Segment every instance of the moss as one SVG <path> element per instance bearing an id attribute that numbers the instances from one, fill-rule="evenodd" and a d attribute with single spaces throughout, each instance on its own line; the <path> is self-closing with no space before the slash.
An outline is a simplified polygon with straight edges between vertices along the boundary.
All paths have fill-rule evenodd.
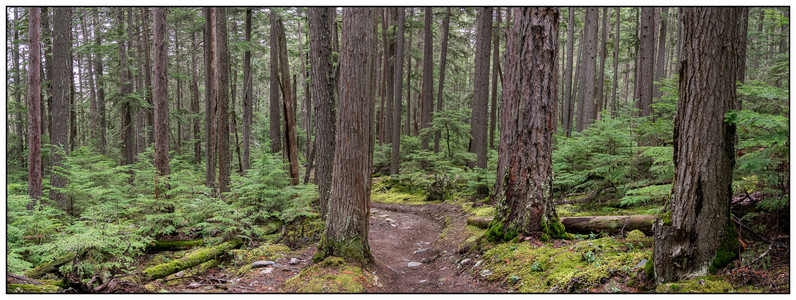
<path id="1" fill-rule="evenodd" d="M 668 226 L 672 225 L 671 216 L 671 212 L 669 211 L 666 212 L 660 215 L 660 219 L 661 219 L 663 225 Z"/>
<path id="2" fill-rule="evenodd" d="M 647 277 L 648 278 L 654 278 L 654 264 L 652 259 L 649 259 L 645 264 L 644 266 L 644 270 Z"/>
<path id="3" fill-rule="evenodd" d="M 642 232 L 638 230 L 635 230 L 628 232 L 626 236 L 626 240 L 633 241 L 641 241 L 646 239 L 646 235 Z"/>
<path id="4" fill-rule="evenodd" d="M 664 284 L 657 286 L 655 290 L 656 293 L 720 293 L 735 292 L 735 291 L 731 284 L 720 277 L 708 276 L 693 279 Z"/>
<path id="5" fill-rule="evenodd" d="M 56 271 L 60 266 L 65 264 L 71 261 L 75 258 L 75 253 L 68 253 L 53 260 L 53 261 L 42 264 L 33 269 L 24 272 L 24 276 L 32 278 L 39 278 L 50 272 Z"/>
<path id="6" fill-rule="evenodd" d="M 300 293 L 360 293 L 365 292 L 365 288 L 372 285 L 374 280 L 371 275 L 359 266 L 346 264 L 344 258 L 330 256 L 317 264 L 304 269 L 297 275 L 285 281 L 279 292 Z"/>
<path id="7" fill-rule="evenodd" d="M 203 245 L 204 241 L 205 240 L 201 239 L 196 240 L 182 241 L 156 241 L 148 248 L 153 251 L 172 250 L 181 250 L 188 249 Z"/>
<path id="8" fill-rule="evenodd" d="M 498 220 L 493 220 L 489 225 L 487 229 L 486 236 L 487 240 L 491 242 L 511 241 L 513 239 L 518 236 L 518 232 L 513 229 L 508 229 L 504 230 L 504 224 Z"/>
<path id="9" fill-rule="evenodd" d="M 337 256 L 353 262 L 359 263 L 360 265 L 364 265 L 372 261 L 372 255 L 367 242 L 362 241 L 362 237 L 358 236 L 354 236 L 338 241 L 331 241 L 324 237 L 320 241 L 317 252 L 313 257 L 313 262 L 319 262 L 328 257 L 333 256 Z"/>
<path id="10" fill-rule="evenodd" d="M 263 244 L 257 248 L 251 249 L 245 249 L 231 250 L 234 260 L 233 269 L 229 269 L 226 271 L 239 275 L 247 274 L 251 269 L 251 263 L 261 260 L 269 260 L 276 261 L 276 260 L 287 256 L 287 254 L 291 252 L 290 248 L 282 244 Z"/>
<path id="11" fill-rule="evenodd" d="M 155 279 L 162 278 L 179 271 L 196 266 L 226 252 L 227 251 L 238 247 L 242 244 L 242 240 L 232 240 L 213 247 L 198 249 L 187 254 L 182 258 L 148 268 L 142 271 L 142 281 L 150 281 Z"/>
<path id="12" fill-rule="evenodd" d="M 513 244 L 509 243 L 497 245 L 483 254 L 486 259 L 484 268 L 494 273 L 486 278 L 492 280 L 503 280 L 510 286 L 520 292 L 539 293 L 544 293 L 552 291 L 567 292 L 575 292 L 607 282 L 611 277 L 631 277 L 637 264 L 644 259 L 649 259 L 651 255 L 650 249 L 629 248 L 624 241 L 611 238 L 598 239 L 582 241 L 577 243 L 566 242 L 563 247 L 555 247 L 548 245 L 533 246 L 527 243 Z"/>
<path id="13" fill-rule="evenodd" d="M 38 285 L 26 284 L 7 284 L 6 291 L 8 293 L 21 293 L 25 294 L 30 293 L 54 293 L 58 292 L 60 288 L 58 286 L 47 284 Z"/>
<path id="14" fill-rule="evenodd" d="M 727 227 L 723 235 L 715 256 L 709 268 L 709 272 L 713 273 L 727 265 L 738 258 L 738 252 L 740 245 L 737 236 L 735 225 L 730 223 Z"/>
<path id="15" fill-rule="evenodd" d="M 418 191 L 405 187 L 399 183 L 394 184 L 390 184 L 390 179 L 388 177 L 374 181 L 371 188 L 371 201 L 375 202 L 386 203 L 413 204 L 422 204 L 427 203 L 426 199 L 427 195 L 423 191 Z"/>

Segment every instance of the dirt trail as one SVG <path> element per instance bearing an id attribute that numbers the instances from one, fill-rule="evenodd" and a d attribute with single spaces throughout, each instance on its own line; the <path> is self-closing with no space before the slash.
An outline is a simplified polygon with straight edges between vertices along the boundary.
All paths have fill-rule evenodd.
<path id="1" fill-rule="evenodd" d="M 486 293 L 503 291 L 496 282 L 489 282 L 471 274 L 472 263 L 457 269 L 461 257 L 456 251 L 458 246 L 466 237 L 464 233 L 466 218 L 458 207 L 444 204 L 412 205 L 403 205 L 372 203 L 369 234 L 369 243 L 376 262 L 375 271 L 380 283 L 372 292 L 393 293 Z M 446 218 L 448 230 L 445 230 Z M 440 235 L 444 230 L 444 239 Z"/>

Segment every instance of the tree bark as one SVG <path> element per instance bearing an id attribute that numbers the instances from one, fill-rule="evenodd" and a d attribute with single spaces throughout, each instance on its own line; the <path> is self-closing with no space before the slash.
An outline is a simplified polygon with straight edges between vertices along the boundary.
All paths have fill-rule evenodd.
<path id="1" fill-rule="evenodd" d="M 269 96 L 270 106 L 269 112 L 270 130 L 270 135 L 271 153 L 276 153 L 280 152 L 282 147 L 281 140 L 281 116 L 282 106 L 279 98 L 280 96 L 279 74 L 278 70 L 279 66 L 279 45 L 278 40 L 279 38 L 277 34 L 278 30 L 276 25 L 278 12 L 272 10 L 269 16 L 270 24 L 270 33 L 269 44 L 270 52 L 269 56 L 270 76 L 270 92 Z"/>
<path id="2" fill-rule="evenodd" d="M 654 7 L 641 7 L 641 20 L 639 57 L 637 69 L 638 69 L 638 101 L 636 106 L 640 111 L 640 116 L 644 117 L 652 115 L 652 109 L 651 107 L 653 95 L 653 86 L 655 47 L 654 33 L 655 29 L 654 24 L 654 19 L 655 11 Z"/>
<path id="3" fill-rule="evenodd" d="M 168 44 L 167 37 L 166 16 L 168 12 L 168 8 L 162 7 L 154 7 L 152 12 L 153 20 L 154 78 L 153 96 L 154 108 L 154 126 L 153 131 L 155 132 L 154 141 L 155 154 L 154 165 L 158 171 L 158 175 L 165 177 L 170 174 L 169 155 L 170 146 L 168 141 L 169 125 L 168 82 Z M 156 198 L 158 195 L 158 191 L 156 187 Z M 164 188 L 169 188 L 167 183 Z"/>
<path id="4" fill-rule="evenodd" d="M 675 118 L 674 145 L 675 175 L 671 198 L 664 210 L 663 216 L 655 221 L 653 258 L 656 283 L 660 283 L 704 276 L 711 270 L 722 267 L 736 257 L 738 244 L 730 218 L 729 207 L 732 196 L 732 177 L 735 153 L 734 148 L 735 126 L 725 122 L 725 114 L 736 107 L 736 75 L 739 51 L 737 44 L 741 9 L 724 7 L 688 7 L 683 9 L 683 52 L 679 86 L 679 101 Z"/>
<path id="5" fill-rule="evenodd" d="M 103 76 L 104 74 L 101 52 L 98 51 L 96 58 L 94 61 L 94 73 L 97 78 L 96 82 L 97 90 L 97 110 L 98 126 L 97 130 L 99 139 L 98 144 L 98 149 L 101 154 L 106 155 L 106 124 L 105 101 L 105 92 Z M 94 46 L 98 49 L 102 42 L 101 28 L 102 26 L 98 14 L 98 9 L 94 6 L 93 11 L 94 41 Z"/>
<path id="6" fill-rule="evenodd" d="M 619 58 L 620 32 L 620 7 L 615 7 L 616 19 L 615 23 L 616 28 L 615 33 L 614 56 L 614 64 L 613 68 L 614 72 L 613 90 L 611 108 L 610 110 L 613 117 L 618 117 L 617 104 L 617 93 L 619 78 L 619 64 L 618 66 Z"/>
<path id="7" fill-rule="evenodd" d="M 406 58 L 407 73 L 406 78 L 407 78 L 406 83 L 407 90 L 406 95 L 407 108 L 406 119 L 406 135 L 411 136 L 411 116 L 412 112 L 411 99 L 411 83 L 412 63 L 411 61 L 412 57 L 411 52 L 413 31 L 409 27 L 408 32 L 408 46 Z M 414 9 L 410 7 L 409 10 L 409 19 L 412 20 L 414 19 Z"/>
<path id="8" fill-rule="evenodd" d="M 194 30 L 191 34 L 192 40 L 192 50 L 190 54 L 191 56 L 191 74 L 192 78 L 191 85 L 191 110 L 194 115 L 193 120 L 193 127 L 192 125 L 193 137 L 194 161 L 197 164 L 201 163 L 201 156 L 202 152 L 201 147 L 201 138 L 200 119 L 199 115 L 200 111 L 200 106 L 197 69 L 197 54 L 193 51 L 199 47 L 196 40 L 196 33 Z"/>
<path id="9" fill-rule="evenodd" d="M 497 195 L 496 219 L 490 232 L 499 234 L 490 238 L 510 240 L 518 234 L 541 232 L 555 238 L 564 234 L 557 217 L 552 199 L 552 136 L 557 107 L 555 99 L 558 79 L 555 64 L 558 48 L 559 9 L 546 7 L 534 8 L 514 8 L 514 20 L 506 42 L 506 67 L 503 93 L 502 120 L 499 155 L 503 173 L 496 176 L 504 178 L 503 187 Z"/>
<path id="10" fill-rule="evenodd" d="M 54 147 L 51 156 L 52 170 L 63 167 L 63 161 L 69 152 L 68 141 L 68 131 L 69 95 L 72 82 L 72 71 L 69 67 L 70 63 L 71 50 L 69 30 L 71 29 L 71 7 L 55 7 L 53 17 L 53 51 L 52 61 L 53 65 L 52 102 L 52 128 L 51 143 Z M 52 186 L 49 197 L 51 201 L 55 201 L 64 211 L 69 211 L 66 195 L 55 189 L 66 187 L 67 179 L 58 172 L 52 172 L 50 181 Z"/>
<path id="11" fill-rule="evenodd" d="M 574 45 L 574 26 L 575 28 L 574 13 L 575 7 L 568 7 L 567 40 L 567 58 L 565 76 L 565 88 L 564 105 L 563 128 L 567 137 L 571 137 L 573 109 L 574 111 L 572 90 L 573 86 L 573 75 Z"/>
<path id="12" fill-rule="evenodd" d="M 383 26 L 385 23 L 387 27 L 383 27 L 384 50 L 385 54 L 384 59 L 386 76 L 385 77 L 385 82 L 390 83 L 394 81 L 395 65 L 395 41 L 393 25 L 393 21 L 396 17 L 396 8 L 385 8 Z M 396 122 L 394 119 L 394 114 L 386 113 L 385 115 L 384 138 L 384 143 L 392 143 L 392 136 L 393 126 L 400 127 L 400 120 Z M 386 84 L 385 106 L 388 108 L 393 107 L 394 89 L 394 85 Z"/>
<path id="13" fill-rule="evenodd" d="M 28 91 L 27 95 L 28 121 L 28 143 L 29 147 L 28 156 L 28 194 L 31 198 L 31 202 L 27 204 L 26 209 L 31 210 L 36 207 L 36 203 L 41 199 L 42 191 L 41 130 L 41 45 L 40 41 L 41 19 L 41 9 L 38 7 L 30 7 L 28 10 L 28 51 L 29 56 L 28 73 Z"/>
<path id="14" fill-rule="evenodd" d="M 565 228 L 565 232 L 576 234 L 586 234 L 604 232 L 608 234 L 618 234 L 635 230 L 641 231 L 647 235 L 653 235 L 652 224 L 657 215 L 631 215 L 629 216 L 592 216 L 570 217 L 561 217 L 560 222 Z M 492 221 L 493 217 L 467 217 L 467 224 L 480 228 L 487 229 Z"/>
<path id="15" fill-rule="evenodd" d="M 44 131 L 42 134 L 47 134 L 52 145 L 52 135 L 51 131 L 52 115 L 53 78 L 52 45 L 52 30 L 50 24 L 49 10 L 46 6 L 41 9 L 41 18 L 42 36 L 44 47 L 44 80 L 46 95 L 42 100 L 42 106 L 45 107 L 45 113 L 42 120 Z M 43 163 L 43 169 L 46 171 L 49 164 L 45 160 Z M 95 38 L 99 38 L 98 34 Z M 100 153 L 104 154 L 104 150 Z"/>
<path id="16" fill-rule="evenodd" d="M 586 11 L 585 21 L 584 26 L 582 47 L 583 49 L 581 64 L 583 64 L 580 74 L 578 97 L 578 102 L 576 126 L 576 131 L 580 132 L 589 127 L 596 118 L 597 108 L 595 101 L 595 87 L 597 44 L 598 11 L 596 7 L 589 7 Z"/>
<path id="17" fill-rule="evenodd" d="M 144 44 L 143 46 L 145 59 L 144 62 L 144 69 L 146 89 L 146 100 L 152 108 L 153 106 L 153 93 L 152 86 L 153 88 L 152 73 L 152 59 L 150 53 L 149 35 L 144 33 Z M 147 124 L 150 128 L 154 128 L 154 113 L 153 109 L 147 108 L 146 111 Z M 149 33 L 149 23 L 146 11 L 149 8 L 141 7 L 141 11 L 144 18 L 143 23 L 144 31 Z M 151 145 L 154 141 L 154 130 L 149 130 L 147 138 L 147 145 Z"/>
<path id="18" fill-rule="evenodd" d="M 451 11 L 450 7 L 447 6 L 445 18 L 442 25 L 442 37 L 440 59 L 439 72 L 438 91 L 436 105 L 436 111 L 440 113 L 443 109 L 443 89 L 445 78 L 445 71 L 447 63 L 447 49 L 449 30 L 450 19 Z M 435 134 L 434 143 L 434 150 L 436 154 L 439 150 L 440 134 L 439 132 Z"/>
<path id="19" fill-rule="evenodd" d="M 397 29 L 396 38 L 397 46 L 395 60 L 394 77 L 393 75 L 394 82 L 390 82 L 394 85 L 393 89 L 394 93 L 394 107 L 388 112 L 393 114 L 393 118 L 396 122 L 396 126 L 393 125 L 392 132 L 386 133 L 391 135 L 391 155 L 390 174 L 393 175 L 399 174 L 400 158 L 400 136 L 401 126 L 400 126 L 402 102 L 403 72 L 405 20 L 405 10 L 402 6 L 397 9 Z"/>
<path id="20" fill-rule="evenodd" d="M 343 20 L 340 68 L 340 82 L 345 84 L 340 86 L 339 119 L 337 123 L 338 138 L 335 145 L 333 186 L 324 238 L 321 242 L 316 257 L 316 261 L 330 255 L 365 263 L 373 260 L 368 243 L 368 225 L 372 162 L 370 156 L 372 133 L 372 111 L 375 88 L 373 78 L 375 74 L 375 30 L 372 8 L 360 7 L 345 7 L 343 11 Z"/>
<path id="21" fill-rule="evenodd" d="M 493 32 L 493 57 L 492 72 L 490 117 L 489 132 L 489 149 L 495 149 L 494 140 L 496 126 L 497 112 L 497 95 L 498 77 L 500 61 L 499 47 L 500 41 L 500 24 L 501 20 L 500 11 L 499 7 L 496 12 L 495 22 Z"/>
<path id="22" fill-rule="evenodd" d="M 250 151 L 251 129 L 253 117 L 252 104 L 253 93 L 252 89 L 251 64 L 251 52 L 248 47 L 244 52 L 244 88 L 243 109 L 242 158 L 242 167 L 244 172 L 250 168 Z M 252 24 L 252 16 L 253 10 L 251 8 L 246 9 L 245 20 L 245 41 L 251 42 Z"/>
<path id="23" fill-rule="evenodd" d="M 654 81 L 659 81 L 665 78 L 665 71 L 666 63 L 665 59 L 666 47 L 666 36 L 667 20 L 666 16 L 668 12 L 668 7 L 661 7 L 660 16 L 660 30 L 658 35 L 659 41 L 657 51 L 657 63 L 655 69 L 655 77 Z M 660 98 L 663 92 L 659 89 L 663 86 L 659 84 L 655 84 L 653 98 Z"/>
<path id="24" fill-rule="evenodd" d="M 604 86 L 605 76 L 606 45 L 606 43 L 609 37 L 608 33 L 610 28 L 609 27 L 609 11 L 608 7 L 603 7 L 602 32 L 602 37 L 600 49 L 600 67 L 598 73 L 596 100 L 597 105 L 596 108 L 596 116 L 599 120 L 600 116 L 599 115 L 605 106 Z"/>
<path id="25" fill-rule="evenodd" d="M 326 220 L 331 189 L 333 165 L 335 153 L 336 129 L 336 105 L 335 90 L 336 86 L 335 73 L 333 65 L 331 44 L 332 28 L 334 24 L 334 8 L 328 7 L 309 7 L 308 12 L 308 23 L 309 27 L 311 80 L 313 91 L 316 99 L 313 103 L 315 110 L 316 137 L 315 142 L 317 167 L 316 168 L 316 179 L 319 191 L 319 214 Z"/>
<path id="26" fill-rule="evenodd" d="M 299 185 L 297 145 L 298 145 L 295 130 L 295 124 L 294 103 L 295 98 L 292 92 L 287 56 L 286 41 L 284 27 L 281 16 L 276 16 L 275 23 L 271 29 L 276 31 L 276 36 L 278 40 L 278 57 L 280 78 L 279 85 L 282 93 L 283 109 L 283 114 L 285 121 L 285 126 L 284 130 L 285 138 L 285 150 L 289 163 L 289 170 L 293 185 Z"/>
<path id="27" fill-rule="evenodd" d="M 22 89 L 21 76 L 20 76 L 23 71 L 20 67 L 20 47 L 18 43 L 13 43 L 12 53 L 13 83 L 11 87 L 13 90 L 14 99 L 16 103 L 15 107 L 17 108 L 14 114 L 14 123 L 16 131 L 17 146 L 13 153 L 16 153 L 15 158 L 18 158 L 19 166 L 25 167 L 26 160 L 23 154 L 25 147 L 25 139 L 23 125 L 23 116 L 22 111 L 25 111 L 21 90 Z M 13 24 L 9 24 L 14 28 L 12 37 L 15 41 L 19 40 L 19 33 L 22 22 L 19 16 L 20 7 L 14 7 L 14 20 Z"/>
<path id="28" fill-rule="evenodd" d="M 216 60 L 218 64 L 216 69 L 217 95 L 217 142 L 216 150 L 218 153 L 218 189 L 220 193 L 229 192 L 230 176 L 230 159 L 229 138 L 230 132 L 228 111 L 229 107 L 229 54 L 227 48 L 227 20 L 225 7 L 214 7 L 215 24 Z"/>
<path id="29" fill-rule="evenodd" d="M 492 31 L 492 7 L 485 7 L 479 10 L 477 18 L 476 40 L 475 71 L 473 85 L 474 85 L 472 105 L 471 130 L 472 139 L 471 146 L 471 152 L 476 154 L 476 162 L 475 166 L 483 169 L 487 169 L 487 143 L 486 139 L 487 127 L 487 114 L 489 79 L 489 70 L 490 46 Z"/>
<path id="30" fill-rule="evenodd" d="M 422 96 L 422 106 L 421 129 L 429 127 L 432 120 L 433 103 L 434 101 L 433 96 L 433 39 L 431 27 L 432 20 L 433 15 L 431 7 L 425 7 L 424 14 L 424 30 L 423 73 Z M 429 148 L 429 137 L 421 139 L 421 148 L 425 150 Z"/>
<path id="31" fill-rule="evenodd" d="M 216 60 L 215 25 L 215 13 L 213 9 L 207 7 L 202 9 L 205 17 L 204 40 L 205 80 L 205 129 L 206 153 L 205 157 L 206 169 L 206 186 L 215 190 L 216 178 L 216 105 Z"/>

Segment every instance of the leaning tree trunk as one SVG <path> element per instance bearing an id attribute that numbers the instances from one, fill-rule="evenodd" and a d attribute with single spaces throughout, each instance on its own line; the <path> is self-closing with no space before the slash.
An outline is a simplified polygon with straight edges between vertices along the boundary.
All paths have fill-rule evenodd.
<path id="1" fill-rule="evenodd" d="M 679 101 L 675 118 L 674 151 L 675 177 L 671 196 L 664 213 L 655 223 L 653 257 L 656 282 L 660 283 L 702 276 L 736 259 L 738 244 L 729 215 L 729 206 L 732 195 L 732 177 L 735 153 L 734 148 L 735 126 L 725 122 L 725 114 L 736 107 L 736 74 L 738 51 L 738 20 L 741 16 L 741 8 L 690 7 L 683 9 L 683 48 L 679 84 Z"/>
<path id="2" fill-rule="evenodd" d="M 364 7 L 345 7 L 343 11 L 342 43 L 340 57 L 340 101 L 338 107 L 339 114 L 334 159 L 334 169 L 332 181 L 332 194 L 329 200 L 329 210 L 324 237 L 321 242 L 315 258 L 320 259 L 329 256 L 337 256 L 364 263 L 373 260 L 368 243 L 368 225 L 372 160 L 371 162 L 372 117 L 371 117 L 375 91 L 375 82 L 373 78 L 376 74 L 374 66 L 376 58 L 375 43 L 376 38 L 373 9 Z"/>
<path id="3" fill-rule="evenodd" d="M 555 118 L 557 107 L 555 99 L 558 77 L 554 67 L 558 49 L 559 8 L 525 8 L 514 8 L 514 22 L 507 38 L 505 84 L 503 91 L 502 120 L 499 154 L 505 172 L 497 175 L 504 178 L 501 194 L 497 195 L 496 218 L 490 226 L 488 238 L 495 240 L 510 240 L 518 234 L 542 233 L 541 239 L 560 237 L 565 234 L 556 214 L 552 198 L 552 135 L 556 122 Z"/>
<path id="4" fill-rule="evenodd" d="M 277 16 L 276 23 L 272 26 L 272 30 L 277 30 L 278 46 L 278 56 L 280 80 L 279 85 L 282 95 L 283 113 L 284 121 L 285 153 L 289 162 L 289 169 L 292 185 L 298 185 L 299 183 L 297 144 L 297 138 L 295 130 L 296 118 L 294 111 L 295 96 L 291 87 L 290 80 L 286 40 L 284 26 L 281 16 Z"/>

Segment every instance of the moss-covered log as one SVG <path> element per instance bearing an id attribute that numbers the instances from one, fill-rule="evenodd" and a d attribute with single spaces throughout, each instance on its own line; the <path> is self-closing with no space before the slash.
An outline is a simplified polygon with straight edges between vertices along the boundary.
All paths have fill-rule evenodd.
<path id="1" fill-rule="evenodd" d="M 46 274 L 57 270 L 61 266 L 71 261 L 75 258 L 75 253 L 70 253 L 55 259 L 54 261 L 42 264 L 33 269 L 24 272 L 24 276 L 32 278 L 40 278 Z"/>
<path id="2" fill-rule="evenodd" d="M 634 215 L 630 216 L 594 216 L 572 217 L 565 217 L 560 219 L 565 228 L 566 232 L 570 233 L 585 234 L 603 232 L 611 234 L 616 234 L 621 231 L 628 232 L 634 230 L 638 230 L 643 232 L 648 235 L 652 235 L 652 223 L 656 217 L 655 215 Z M 466 224 L 486 229 L 493 218 L 483 217 L 469 217 Z"/>
<path id="3" fill-rule="evenodd" d="M 241 240 L 235 239 L 237 240 L 228 241 L 213 247 L 199 249 L 187 254 L 182 258 L 148 268 L 142 272 L 142 281 L 148 281 L 165 277 L 171 274 L 193 267 L 210 260 L 224 253 L 229 250 L 237 248 L 242 244 Z"/>
<path id="4" fill-rule="evenodd" d="M 171 251 L 176 250 L 184 250 L 192 248 L 203 245 L 204 241 L 203 239 L 198 239 L 196 240 L 158 241 L 156 241 L 149 247 L 148 246 L 148 250 L 155 251 L 162 251 L 167 250 Z"/>
<path id="5" fill-rule="evenodd" d="M 47 284 L 36 285 L 32 284 L 8 284 L 6 289 L 6 293 L 24 293 L 22 294 L 31 293 L 56 293 L 60 289 L 58 286 Z"/>

